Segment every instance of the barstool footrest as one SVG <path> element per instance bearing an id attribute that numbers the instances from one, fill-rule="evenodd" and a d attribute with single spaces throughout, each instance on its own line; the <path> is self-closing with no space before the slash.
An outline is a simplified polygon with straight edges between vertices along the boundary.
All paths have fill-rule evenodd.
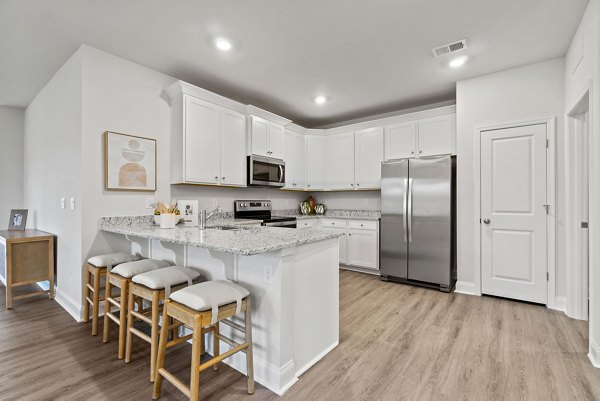
<path id="1" fill-rule="evenodd" d="M 106 312 L 105 310 L 105 316 L 106 316 L 112 320 L 116 323 L 119 324 L 120 322 L 118 317 L 116 316 L 111 312 Z"/>
<path id="2" fill-rule="evenodd" d="M 219 322 L 227 325 L 243 333 L 246 333 L 246 331 L 245 327 L 244 327 L 239 324 L 232 321 L 228 319 L 224 319 Z"/>
<path id="3" fill-rule="evenodd" d="M 249 343 L 245 342 L 244 343 L 224 353 L 214 357 L 208 361 L 199 365 L 199 373 L 214 365 L 220 362 L 236 353 L 244 350 L 249 347 Z"/>
<path id="4" fill-rule="evenodd" d="M 187 386 L 177 378 L 165 369 L 164 368 L 160 368 L 157 373 L 161 375 L 164 377 L 182 392 L 188 397 L 190 397 L 190 388 Z"/>
<path id="5" fill-rule="evenodd" d="M 142 313 L 140 313 L 136 311 L 130 311 L 131 315 L 132 315 L 136 317 L 136 319 L 143 321 L 148 324 L 152 324 L 152 320 L 146 315 Z"/>
<path id="6" fill-rule="evenodd" d="M 226 343 L 232 347 L 238 347 L 242 345 L 223 335 L 219 334 L 218 336 L 219 340 L 220 340 Z M 246 349 L 242 349 L 241 351 L 245 353 L 246 351 Z"/>
<path id="7" fill-rule="evenodd" d="M 132 327 L 129 329 L 131 333 L 132 333 L 139 337 L 145 341 L 149 343 L 152 343 L 152 341 L 151 337 L 139 330 L 133 327 Z"/>

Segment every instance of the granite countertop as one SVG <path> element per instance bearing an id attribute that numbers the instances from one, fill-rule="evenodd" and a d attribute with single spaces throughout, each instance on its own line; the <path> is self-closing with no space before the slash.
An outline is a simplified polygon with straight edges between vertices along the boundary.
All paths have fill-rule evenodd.
<path id="1" fill-rule="evenodd" d="M 358 220 L 379 220 L 382 214 L 378 211 L 364 210 L 357 210 L 335 209 L 327 210 L 324 215 L 301 215 L 297 209 L 287 209 L 285 210 L 276 210 L 272 212 L 273 215 L 280 216 L 293 216 L 299 219 L 329 218 L 349 219 Z"/>
<path id="2" fill-rule="evenodd" d="M 137 216 L 133 217 L 106 217 L 100 219 L 98 228 L 102 231 L 158 240 L 166 242 L 199 247 L 229 253 L 244 255 L 252 255 L 259 254 L 338 237 L 344 234 L 335 232 L 311 229 L 297 230 L 286 228 L 255 226 L 255 220 L 248 220 L 236 221 L 232 219 L 220 219 L 210 222 L 212 226 L 239 226 L 240 230 L 221 230 L 209 227 L 205 230 L 201 230 L 197 227 L 178 226 L 172 229 L 162 229 L 153 223 L 153 216 Z"/>

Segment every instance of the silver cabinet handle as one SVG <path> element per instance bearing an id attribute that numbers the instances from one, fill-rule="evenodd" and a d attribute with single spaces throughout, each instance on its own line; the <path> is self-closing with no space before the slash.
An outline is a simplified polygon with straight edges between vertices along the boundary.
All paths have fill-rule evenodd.
<path id="1" fill-rule="evenodd" d="M 408 241 L 412 243 L 412 202 L 413 180 L 411 177 L 408 181 L 408 203 L 407 207 L 408 215 L 408 237 L 409 235 Z"/>
<path id="2" fill-rule="evenodd" d="M 214 180 L 218 180 L 218 176 L 213 177 L 216 179 Z"/>
<path id="3" fill-rule="evenodd" d="M 486 224 L 490 224 L 491 222 L 491 220 L 489 219 L 485 219 L 482 221 Z"/>
<path id="4" fill-rule="evenodd" d="M 407 226 L 408 216 L 407 202 L 408 196 L 408 179 L 404 179 L 404 183 L 403 204 L 403 218 L 404 238 L 404 242 L 407 242 L 408 238 L 407 240 L 408 224 Z"/>
<path id="5" fill-rule="evenodd" d="M 359 187 L 361 185 L 358 183 L 356 183 L 356 186 Z"/>
<path id="6" fill-rule="evenodd" d="M 222 177 L 222 180 L 225 180 L 226 178 L 227 177 Z"/>

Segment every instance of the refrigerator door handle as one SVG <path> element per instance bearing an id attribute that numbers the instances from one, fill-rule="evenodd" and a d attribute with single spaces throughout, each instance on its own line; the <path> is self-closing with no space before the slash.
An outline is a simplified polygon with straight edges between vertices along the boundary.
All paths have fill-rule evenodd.
<path id="1" fill-rule="evenodd" d="M 406 211 L 406 215 L 408 215 L 408 230 L 409 242 L 412 242 L 412 199 L 413 179 L 411 178 L 409 179 L 408 180 L 408 202 Z"/>
<path id="2" fill-rule="evenodd" d="M 408 234 L 408 228 L 407 223 L 408 219 L 407 212 L 408 188 L 408 179 L 403 179 L 404 183 L 403 204 L 403 220 L 404 238 L 404 242 L 408 242 L 407 232 Z"/>

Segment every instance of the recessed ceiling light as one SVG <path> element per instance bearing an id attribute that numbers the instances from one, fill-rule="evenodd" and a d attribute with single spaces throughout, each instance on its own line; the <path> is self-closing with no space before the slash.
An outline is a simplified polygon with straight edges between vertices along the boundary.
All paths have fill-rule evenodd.
<path id="1" fill-rule="evenodd" d="M 328 100 L 328 98 L 327 97 L 323 95 L 319 95 L 314 98 L 314 102 L 320 105 L 325 104 Z"/>
<path id="2" fill-rule="evenodd" d="M 227 51 L 231 50 L 232 46 L 231 42 L 226 39 L 222 38 L 217 38 L 215 41 L 215 45 L 218 49 L 223 51 Z"/>
<path id="3" fill-rule="evenodd" d="M 462 56 L 464 57 L 459 57 L 454 59 L 449 62 L 449 66 L 452 68 L 457 68 L 463 65 L 464 65 L 467 60 L 467 57 L 466 57 Z"/>

